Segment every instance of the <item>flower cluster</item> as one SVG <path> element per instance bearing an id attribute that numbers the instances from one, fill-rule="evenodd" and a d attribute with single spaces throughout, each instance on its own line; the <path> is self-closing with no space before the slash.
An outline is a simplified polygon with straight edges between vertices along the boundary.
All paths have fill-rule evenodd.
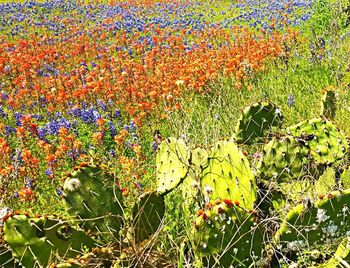
<path id="1" fill-rule="evenodd" d="M 68 168 L 87 155 L 101 159 L 115 168 L 119 178 L 141 187 L 140 175 L 146 171 L 142 166 L 146 161 L 147 152 L 152 155 L 152 134 L 141 136 L 143 124 L 153 118 L 164 118 L 169 111 L 181 108 L 180 99 L 192 94 L 201 94 L 209 91 L 208 84 L 224 76 L 234 79 L 236 89 L 240 88 L 245 81 L 264 69 L 266 62 L 282 55 L 284 47 L 298 38 L 299 32 L 293 27 L 312 16 L 312 1 L 256 1 L 246 0 L 224 5 L 211 1 L 112 1 L 108 4 L 88 4 L 59 0 L 32 2 L 0 4 L 0 181 L 0 195 L 6 194 L 28 202 L 36 199 L 36 188 L 47 189 L 47 179 L 56 193 L 56 179 Z M 153 142 L 153 149 L 157 148 L 157 142 Z"/>

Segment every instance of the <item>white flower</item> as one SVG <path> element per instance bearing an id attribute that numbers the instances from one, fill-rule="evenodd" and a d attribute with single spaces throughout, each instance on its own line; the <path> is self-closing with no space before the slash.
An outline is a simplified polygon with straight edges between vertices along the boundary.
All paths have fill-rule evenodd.
<path id="1" fill-rule="evenodd" d="M 80 180 L 75 178 L 71 178 L 73 179 L 67 179 L 64 184 L 64 190 L 66 190 L 70 192 L 74 192 L 75 191 L 79 188 L 80 188 L 81 184 Z"/>
<path id="2" fill-rule="evenodd" d="M 317 220 L 317 222 L 321 223 L 329 219 L 331 217 L 326 215 L 326 210 L 322 209 L 318 209 L 317 212 L 317 216 L 316 214 Z"/>
<path id="3" fill-rule="evenodd" d="M 174 83 L 178 86 L 179 86 L 183 85 L 185 81 L 183 80 L 178 80 Z"/>
<path id="4" fill-rule="evenodd" d="M 338 226 L 337 226 L 333 224 L 334 225 L 329 225 L 323 228 L 322 229 L 323 233 L 324 233 L 331 236 L 335 236 L 336 233 L 338 229 Z"/>
<path id="5" fill-rule="evenodd" d="M 295 251 L 297 251 L 305 245 L 305 242 L 302 240 L 294 240 L 296 241 L 292 241 L 287 244 L 287 248 L 290 250 Z"/>
<path id="6" fill-rule="evenodd" d="M 211 186 L 207 185 L 204 186 L 204 191 L 206 195 L 211 195 L 213 192 L 213 190 Z"/>

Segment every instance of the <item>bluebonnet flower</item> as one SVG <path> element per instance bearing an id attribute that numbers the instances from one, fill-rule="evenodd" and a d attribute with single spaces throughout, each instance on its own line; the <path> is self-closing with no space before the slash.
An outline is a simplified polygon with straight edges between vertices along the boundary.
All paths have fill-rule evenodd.
<path id="1" fill-rule="evenodd" d="M 294 95 L 290 94 L 288 97 L 287 102 L 288 106 L 290 107 L 294 105 L 295 101 Z"/>
<path id="2" fill-rule="evenodd" d="M 16 112 L 14 115 L 16 120 L 16 125 L 18 126 L 22 126 L 22 121 L 21 120 L 23 116 L 21 113 Z"/>
<path id="3" fill-rule="evenodd" d="M 32 180 L 29 178 L 26 179 L 25 187 L 28 188 L 32 188 L 33 186 Z"/>
<path id="4" fill-rule="evenodd" d="M 117 156 L 116 155 L 115 150 L 111 149 L 109 152 L 109 154 L 113 157 Z"/>
<path id="5" fill-rule="evenodd" d="M 53 175 L 53 173 L 51 169 L 49 167 L 47 170 L 46 168 L 45 175 L 49 177 Z"/>
<path id="6" fill-rule="evenodd" d="M 58 196 L 62 196 L 63 194 L 62 190 L 60 189 L 56 189 L 56 192 Z"/>
<path id="7" fill-rule="evenodd" d="M 108 122 L 109 126 L 109 130 L 111 134 L 112 138 L 113 137 L 117 135 L 117 131 L 115 126 L 112 121 L 110 121 Z"/>

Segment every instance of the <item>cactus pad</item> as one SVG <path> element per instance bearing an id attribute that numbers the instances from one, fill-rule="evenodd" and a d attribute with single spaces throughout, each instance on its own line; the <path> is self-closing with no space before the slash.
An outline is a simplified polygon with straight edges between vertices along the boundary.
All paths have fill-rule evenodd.
<path id="1" fill-rule="evenodd" d="M 242 143 L 251 144 L 256 142 L 262 139 L 267 137 L 270 132 L 274 132 L 282 123 L 283 116 L 279 108 L 272 104 L 267 102 L 263 102 L 254 104 L 245 108 L 237 124 L 235 132 L 234 137 L 238 143 Z"/>
<path id="2" fill-rule="evenodd" d="M 330 120 L 334 119 L 335 118 L 336 110 L 336 103 L 337 101 L 336 94 L 335 92 L 331 90 L 327 90 L 323 95 L 321 105 L 321 109 L 320 114 L 326 118 Z"/>
<path id="3" fill-rule="evenodd" d="M 202 169 L 206 164 L 209 155 L 206 149 L 201 147 L 197 147 L 192 151 L 191 166 L 188 174 L 181 185 L 180 188 L 182 192 L 183 200 L 183 210 L 187 219 L 191 219 L 192 217 L 199 208 L 197 204 L 199 200 L 201 190 L 200 189 L 200 182 Z"/>
<path id="4" fill-rule="evenodd" d="M 340 183 L 342 188 L 345 189 L 350 189 L 350 167 L 346 169 L 345 169 L 342 173 L 340 177 Z"/>
<path id="5" fill-rule="evenodd" d="M 230 267 L 230 265 L 237 267 L 247 267 L 251 264 L 262 261 L 263 249 L 261 246 L 264 240 L 264 236 L 259 227 L 255 221 L 256 219 L 254 215 L 239 207 L 234 205 L 228 200 L 223 201 L 218 200 L 208 206 L 206 210 L 202 210 L 197 213 L 198 216 L 195 222 L 194 230 L 194 234 L 196 250 L 204 258 L 204 262 L 208 262 L 208 267 Z"/>
<path id="6" fill-rule="evenodd" d="M 188 172 L 188 168 L 190 157 L 190 153 L 187 148 L 183 140 L 178 140 L 172 137 L 163 141 L 160 145 L 157 154 L 156 158 L 157 172 L 157 191 L 162 194 L 168 193 L 179 185 L 186 176 Z"/>
<path id="7" fill-rule="evenodd" d="M 83 167 L 79 167 L 72 171 L 66 179 L 64 185 L 64 203 L 69 214 L 77 217 L 82 220 L 82 225 L 84 228 L 92 230 L 102 235 L 102 237 L 105 235 L 118 234 L 122 224 L 122 216 L 123 212 L 122 205 L 122 194 L 120 189 L 116 187 L 113 187 L 114 182 L 114 178 L 103 171 L 99 166 L 89 165 L 84 165 Z"/>
<path id="8" fill-rule="evenodd" d="M 6 247 L 5 246 L 0 244 L 0 267 L 20 267 L 16 265 L 11 251 Z M 0 234 L 2 235 L 1 232 Z"/>
<path id="9" fill-rule="evenodd" d="M 138 201 L 134 206 L 132 211 L 135 235 L 135 239 L 137 243 L 142 241 L 148 238 L 157 231 L 163 219 L 165 212 L 165 205 L 164 196 L 156 192 L 151 192 L 144 194 L 140 197 Z"/>
<path id="10" fill-rule="evenodd" d="M 305 121 L 298 124 L 287 129 L 288 134 L 292 135 L 301 141 L 303 141 L 308 148 L 310 148 L 310 154 L 313 158 L 316 163 L 321 164 L 328 164 L 333 163 L 343 158 L 348 149 L 347 141 L 345 136 L 339 131 L 335 125 L 325 119 L 321 118 L 315 118 L 308 121 Z"/>
<path id="11" fill-rule="evenodd" d="M 192 155 L 191 162 L 196 174 L 200 173 L 201 171 L 201 170 L 208 160 L 209 154 L 207 150 L 201 147 L 197 147 L 192 151 Z"/>
<path id="12" fill-rule="evenodd" d="M 201 176 L 201 188 L 205 196 L 208 196 L 211 200 L 220 199 L 229 199 L 237 201 L 244 207 L 247 209 L 253 209 L 257 193 L 256 185 L 254 176 L 247 159 L 234 142 L 228 141 L 219 141 L 213 147 L 209 156 L 206 164 L 203 168 Z"/>
<path id="13" fill-rule="evenodd" d="M 348 227 L 350 223 L 350 210 L 349 206 L 350 202 L 350 190 L 343 192 L 334 192 L 318 201 L 313 204 L 299 205 L 290 211 L 281 226 L 275 237 L 284 251 L 298 251 L 302 248 L 313 247 L 323 243 L 328 244 L 336 240 L 350 235 Z"/>
<path id="14" fill-rule="evenodd" d="M 316 180 L 315 185 L 315 193 L 318 195 L 325 195 L 329 193 L 330 192 L 338 190 L 338 184 L 336 181 L 335 174 L 335 170 L 332 168 L 327 168 L 323 174 Z"/>
<path id="15" fill-rule="evenodd" d="M 257 166 L 257 175 L 263 180 L 269 181 L 272 179 L 277 182 L 288 182 L 292 179 L 297 179 L 302 177 L 307 174 L 309 161 L 308 158 L 309 151 L 306 147 L 302 146 L 296 141 L 294 137 L 290 136 L 286 136 L 278 139 L 274 138 L 268 143 L 264 146 L 263 151 L 263 156 L 259 162 Z"/>
<path id="16" fill-rule="evenodd" d="M 319 268 L 329 268 L 348 267 L 344 265 L 344 261 L 347 266 L 350 262 L 350 237 L 347 237 L 342 240 L 332 258 L 326 262 L 316 267 Z"/>
<path id="17" fill-rule="evenodd" d="M 7 219 L 4 226 L 4 238 L 9 247 L 10 247 L 14 257 L 18 260 L 23 267 L 47 267 L 50 260 L 57 254 L 62 257 L 74 257 L 85 249 L 86 247 L 90 249 L 94 246 L 94 241 L 83 232 L 75 229 L 67 224 L 61 222 L 61 220 L 55 219 L 48 217 L 30 218 L 24 215 L 16 215 Z"/>

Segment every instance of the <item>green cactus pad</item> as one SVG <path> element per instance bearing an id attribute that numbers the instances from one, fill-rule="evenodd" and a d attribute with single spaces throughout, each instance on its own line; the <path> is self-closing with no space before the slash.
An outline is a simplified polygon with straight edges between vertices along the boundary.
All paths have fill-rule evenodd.
<path id="1" fill-rule="evenodd" d="M 194 231 L 194 239 L 196 250 L 208 265 L 207 267 L 230 267 L 231 264 L 234 267 L 248 267 L 249 265 L 256 264 L 262 261 L 263 249 L 262 245 L 264 241 L 264 234 L 256 222 L 256 217 L 245 210 L 233 204 L 228 201 L 224 202 L 219 200 L 203 211 L 197 213 L 198 216 L 195 222 Z"/>
<path id="2" fill-rule="evenodd" d="M 342 188 L 345 189 L 350 189 L 350 167 L 346 169 L 345 169 L 342 173 L 340 177 L 340 183 Z"/>
<path id="3" fill-rule="evenodd" d="M 24 215 L 16 215 L 7 219 L 4 226 L 4 238 L 6 242 L 11 249 L 13 255 L 23 267 L 47 267 L 51 259 L 57 254 L 62 257 L 74 257 L 87 248 L 90 249 L 95 245 L 94 241 L 82 231 L 79 231 L 65 223 L 62 223 L 61 220 L 48 217 L 30 218 Z"/>
<path id="4" fill-rule="evenodd" d="M 201 147 L 196 147 L 192 152 L 191 164 L 190 169 L 188 174 L 179 188 L 180 188 L 183 196 L 182 208 L 185 214 L 186 219 L 192 220 L 194 214 L 199 208 L 198 204 L 200 197 L 200 180 L 202 169 L 206 164 L 209 155 L 207 150 Z"/>
<path id="5" fill-rule="evenodd" d="M 345 135 L 339 131 L 335 125 L 325 119 L 321 118 L 315 118 L 308 121 L 305 121 L 298 124 L 287 129 L 287 133 L 292 135 L 301 141 L 303 141 L 308 148 L 310 148 L 310 154 L 313 158 L 316 163 L 321 164 L 330 164 L 342 159 L 345 155 L 348 149 L 347 141 Z"/>
<path id="6" fill-rule="evenodd" d="M 16 263 L 15 265 L 15 260 L 13 256 L 11 251 L 5 245 L 1 245 L 0 243 L 0 267 L 19 267 Z"/>
<path id="7" fill-rule="evenodd" d="M 171 137 L 162 142 L 159 147 L 156 158 L 157 172 L 157 191 L 162 194 L 166 194 L 178 186 L 183 180 L 186 176 L 188 172 L 188 168 L 190 157 L 190 153 L 185 144 L 183 140 L 179 140 L 175 138 Z"/>
<path id="8" fill-rule="evenodd" d="M 338 185 L 336 181 L 335 174 L 335 170 L 332 168 L 327 168 L 323 174 L 316 180 L 315 185 L 315 193 L 318 195 L 325 195 L 329 193 L 330 192 L 338 190 Z"/>
<path id="9" fill-rule="evenodd" d="M 303 248 L 314 247 L 320 244 L 328 244 L 342 238 L 350 235 L 349 229 L 348 227 L 350 223 L 350 210 L 349 206 L 350 202 L 350 190 L 343 192 L 334 192 L 324 197 L 313 204 L 299 205 L 290 211 L 275 236 L 276 240 L 282 248 L 282 251 L 298 251 Z"/>
<path id="10" fill-rule="evenodd" d="M 165 205 L 164 196 L 156 192 L 150 192 L 140 196 L 138 202 L 134 206 L 132 211 L 133 217 L 133 222 L 135 234 L 135 239 L 137 243 L 149 238 L 153 234 L 157 231 L 163 219 L 165 212 Z"/>
<path id="11" fill-rule="evenodd" d="M 261 103 L 256 103 L 251 106 L 246 107 L 241 116 L 237 124 L 235 132 L 234 137 L 238 143 L 242 143 L 249 144 L 255 143 L 268 136 L 269 133 L 275 131 L 279 128 L 282 123 L 283 116 L 279 108 L 272 104 L 267 102 L 263 102 Z"/>
<path id="12" fill-rule="evenodd" d="M 230 199 L 239 201 L 241 205 L 247 209 L 253 209 L 257 193 L 256 185 L 254 176 L 247 159 L 234 142 L 228 141 L 219 141 L 214 145 L 208 158 L 207 164 L 203 168 L 201 176 L 201 188 L 204 195 L 209 197 L 210 200 L 223 199 Z"/>
<path id="13" fill-rule="evenodd" d="M 263 156 L 260 160 L 256 168 L 256 172 L 260 179 L 267 181 L 273 180 L 280 183 L 283 182 L 288 182 L 294 179 L 298 179 L 303 177 L 307 173 L 309 169 L 308 165 L 309 161 L 308 157 L 309 151 L 306 147 L 302 146 L 291 136 L 286 136 L 281 138 L 274 138 L 268 143 L 264 146 L 263 151 Z"/>
<path id="14" fill-rule="evenodd" d="M 321 109 L 320 114 L 326 118 L 330 120 L 334 119 L 336 114 L 336 105 L 337 101 L 336 94 L 335 92 L 331 90 L 327 90 L 323 95 L 321 103 Z"/>
<path id="15" fill-rule="evenodd" d="M 87 229 L 92 230 L 102 236 L 101 237 L 113 235 L 118 238 L 118 233 L 122 225 L 122 217 L 123 213 L 122 204 L 122 195 L 121 190 L 117 187 L 112 187 L 115 183 L 113 177 L 107 174 L 98 166 L 90 165 L 77 168 L 66 178 L 64 185 L 64 203 L 69 214 L 77 217 L 82 220 L 81 226 Z"/>
<path id="16" fill-rule="evenodd" d="M 333 268 L 346 267 L 348 266 L 345 266 L 350 264 L 350 237 L 348 237 L 342 240 L 332 258 L 326 262 L 316 267 L 319 268 Z"/>

